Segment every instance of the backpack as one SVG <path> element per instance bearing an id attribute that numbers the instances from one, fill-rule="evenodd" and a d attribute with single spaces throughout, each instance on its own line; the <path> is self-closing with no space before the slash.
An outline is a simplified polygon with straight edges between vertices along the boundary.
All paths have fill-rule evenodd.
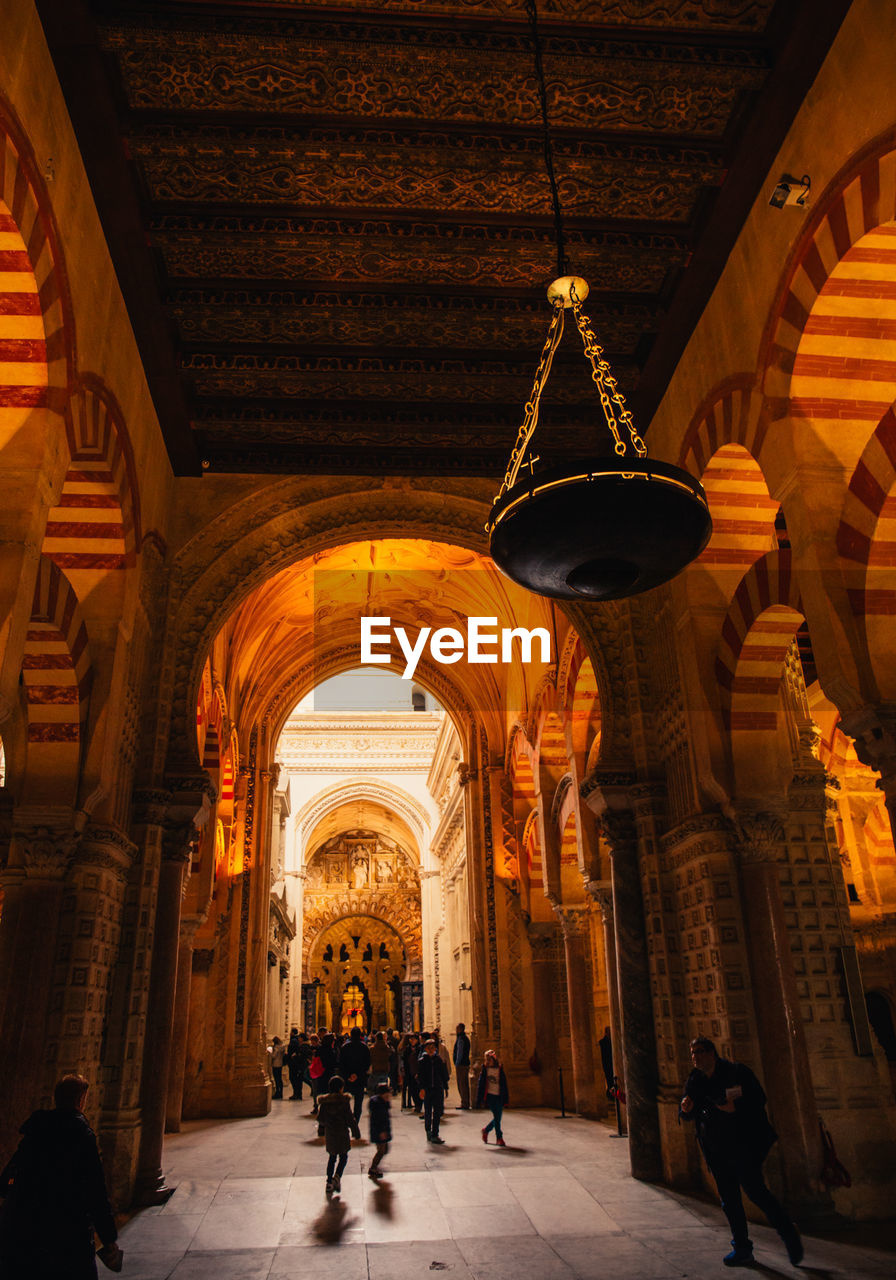
<path id="1" fill-rule="evenodd" d="M 319 1079 L 324 1073 L 324 1067 L 319 1055 L 316 1052 L 312 1057 L 309 1069 L 309 1073 L 312 1079 Z"/>

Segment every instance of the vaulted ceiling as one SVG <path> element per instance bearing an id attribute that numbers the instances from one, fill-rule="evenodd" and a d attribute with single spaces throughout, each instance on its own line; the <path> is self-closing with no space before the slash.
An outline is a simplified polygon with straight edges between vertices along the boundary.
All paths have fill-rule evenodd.
<path id="1" fill-rule="evenodd" d="M 523 0 L 303 0 L 157 3 L 122 0 L 37 0 L 138 341 L 175 471 L 414 473 L 502 476 L 550 319 L 544 289 L 557 271 L 531 39 Z M 557 173 L 572 267 L 592 285 L 586 312 L 645 429 L 790 123 L 849 5 L 842 0 L 540 0 L 539 16 Z M 567 335 L 549 387 L 538 450 L 553 457 L 606 451 L 596 427 L 598 402 L 575 333 Z"/>

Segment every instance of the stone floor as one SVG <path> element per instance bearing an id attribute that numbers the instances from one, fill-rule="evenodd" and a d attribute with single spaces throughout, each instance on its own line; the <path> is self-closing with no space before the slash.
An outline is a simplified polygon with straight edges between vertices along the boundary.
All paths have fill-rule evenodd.
<path id="1" fill-rule="evenodd" d="M 325 1156 L 306 1102 L 275 1102 L 271 1115 L 254 1120 L 194 1122 L 166 1142 L 166 1173 L 177 1190 L 164 1207 L 140 1211 L 124 1226 L 121 1238 L 128 1280 L 293 1280 L 295 1276 L 329 1274 L 344 1280 L 412 1280 L 443 1270 L 457 1280 L 670 1280 L 674 1277 L 702 1280 L 732 1274 L 720 1264 L 729 1242 L 720 1211 L 711 1204 L 633 1181 L 628 1172 L 627 1144 L 608 1127 L 574 1118 L 557 1119 L 551 1111 L 508 1111 L 505 1117 L 506 1150 L 481 1144 L 481 1114 L 448 1111 L 443 1129 L 445 1147 L 428 1146 L 420 1120 L 393 1107 L 394 1142 L 384 1165 L 387 1175 L 378 1187 L 365 1176 L 373 1149 L 366 1142 L 354 1144 L 339 1197 L 325 1198 Z M 891 1280 L 896 1273 L 896 1254 L 868 1243 L 880 1234 L 870 1230 L 845 1240 L 807 1238 L 802 1274 L 824 1280 Z M 774 1232 L 758 1226 L 752 1230 L 758 1272 L 767 1277 L 796 1276 Z"/>

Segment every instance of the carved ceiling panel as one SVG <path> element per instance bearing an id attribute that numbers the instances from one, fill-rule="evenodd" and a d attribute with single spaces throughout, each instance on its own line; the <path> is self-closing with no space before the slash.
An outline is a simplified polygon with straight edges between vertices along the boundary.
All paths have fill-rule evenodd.
<path id="1" fill-rule="evenodd" d="M 550 319 L 544 291 L 557 263 L 532 48 L 524 0 L 238 0 L 224 5 L 208 0 L 77 0 L 93 27 L 55 0 L 37 0 L 175 465 L 182 472 L 209 470 L 397 472 L 501 478 Z M 538 0 L 545 81 L 570 264 L 592 284 L 591 323 L 646 431 L 653 410 L 848 2 L 778 4 L 762 0 Z M 599 409 L 574 332 L 558 357 L 538 451 L 544 460 L 596 451 L 582 431 Z"/>

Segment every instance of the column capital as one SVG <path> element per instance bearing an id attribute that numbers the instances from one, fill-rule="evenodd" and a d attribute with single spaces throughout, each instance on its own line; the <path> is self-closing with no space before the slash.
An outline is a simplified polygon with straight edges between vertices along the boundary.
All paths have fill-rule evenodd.
<path id="1" fill-rule="evenodd" d="M 35 806 L 16 811 L 12 820 L 11 862 L 22 869 L 26 880 L 60 881 L 65 878 L 77 852 L 82 832 L 76 828 L 76 818 L 72 809 Z"/>
<path id="2" fill-rule="evenodd" d="M 115 826 L 95 826 L 91 824 L 85 829 L 76 858 L 77 865 L 93 867 L 111 871 L 121 880 L 125 879 L 137 854 L 137 846 L 121 831 Z"/>
<path id="3" fill-rule="evenodd" d="M 732 823 L 738 854 L 742 864 L 774 863 L 780 859 L 782 846 L 785 836 L 784 822 L 781 813 L 771 810 L 743 810 L 737 812 L 732 819 Z"/>
<path id="4" fill-rule="evenodd" d="M 556 937 L 556 927 L 552 924 L 541 922 L 530 922 L 527 926 L 526 931 L 532 954 L 533 961 L 544 961 L 550 959 L 550 953 Z"/>
<path id="5" fill-rule="evenodd" d="M 604 925 L 612 926 L 614 915 L 612 885 L 610 881 L 597 881 L 585 878 L 585 889 L 597 905 L 601 913 Z"/>
<path id="6" fill-rule="evenodd" d="M 584 937 L 588 930 L 591 913 L 591 908 L 589 904 L 564 904 L 552 895 L 548 895 L 551 904 L 560 924 L 565 941 Z"/>

